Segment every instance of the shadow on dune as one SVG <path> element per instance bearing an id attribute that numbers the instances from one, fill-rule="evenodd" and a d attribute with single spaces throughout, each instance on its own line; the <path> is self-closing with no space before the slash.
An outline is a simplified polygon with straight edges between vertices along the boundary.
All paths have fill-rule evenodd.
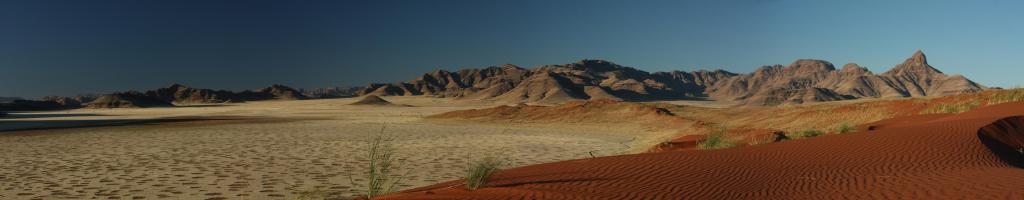
<path id="1" fill-rule="evenodd" d="M 1014 116 L 1001 119 L 979 129 L 978 136 L 980 140 L 989 150 L 1003 161 L 1010 165 L 1020 168 L 1024 168 L 1024 116 Z"/>

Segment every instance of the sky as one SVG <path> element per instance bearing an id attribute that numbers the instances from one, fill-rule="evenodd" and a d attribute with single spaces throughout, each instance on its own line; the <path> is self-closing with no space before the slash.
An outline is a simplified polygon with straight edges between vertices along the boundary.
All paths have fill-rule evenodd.
<path id="1" fill-rule="evenodd" d="M 162 1 L 112 0 L 0 0 L 0 95 L 36 98 L 46 95 L 68 95 L 133 90 L 147 90 L 179 83 L 196 87 L 233 90 L 256 89 L 278 83 L 301 88 L 336 86 L 361 86 L 373 82 L 405 81 L 437 69 L 452 70 L 492 66 L 508 63 L 528 68 L 546 64 L 563 64 L 585 59 L 602 59 L 652 72 L 678 70 L 721 69 L 746 74 L 763 65 L 786 64 L 802 58 L 829 60 L 838 67 L 851 61 L 881 74 L 921 49 L 933 66 L 949 74 L 961 74 L 983 85 L 1006 87 L 1024 85 L 1024 68 L 1017 59 L 1024 50 L 1024 1 L 981 0 L 971 1 L 765 1 L 743 0 L 702 1 L 568 1 L 552 0 L 526 1 L 468 1 L 448 0 L 426 1 L 326 1 L 190 0 Z"/>

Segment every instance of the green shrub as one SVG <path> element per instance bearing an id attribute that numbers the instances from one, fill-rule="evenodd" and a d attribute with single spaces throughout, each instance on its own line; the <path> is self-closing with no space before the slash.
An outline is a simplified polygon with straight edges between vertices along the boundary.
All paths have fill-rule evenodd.
<path id="1" fill-rule="evenodd" d="M 727 129 L 724 127 L 720 127 L 719 129 L 707 135 L 707 137 L 702 141 L 698 142 L 698 148 L 703 149 L 719 149 L 728 148 L 732 147 L 736 145 L 736 141 L 735 141 L 728 137 L 727 133 Z"/>
<path id="2" fill-rule="evenodd" d="M 847 123 L 841 123 L 837 128 L 837 130 L 836 130 L 838 134 L 842 134 L 846 133 L 855 132 L 857 131 L 854 127 Z"/>
<path id="3" fill-rule="evenodd" d="M 466 176 L 465 178 L 467 182 L 466 185 L 469 190 L 474 190 L 482 187 L 494 172 L 498 171 L 505 162 L 497 158 L 493 157 L 484 157 L 486 158 L 469 163 L 468 167 L 466 171 Z"/>

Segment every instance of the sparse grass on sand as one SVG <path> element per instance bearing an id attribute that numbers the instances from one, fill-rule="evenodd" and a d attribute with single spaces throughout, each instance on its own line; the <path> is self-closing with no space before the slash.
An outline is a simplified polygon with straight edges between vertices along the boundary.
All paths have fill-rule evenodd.
<path id="1" fill-rule="evenodd" d="M 698 148 L 707 150 L 712 149 L 721 149 L 728 148 L 732 147 L 736 145 L 736 141 L 730 138 L 727 134 L 727 127 L 721 126 L 716 130 L 709 134 L 707 136 L 704 140 L 698 143 Z"/>
<path id="2" fill-rule="evenodd" d="M 1014 88 L 1016 89 L 1011 89 L 1004 92 L 994 94 L 990 100 L 989 99 L 988 105 L 992 105 L 1004 103 L 1024 101 L 1024 88 Z"/>
<path id="3" fill-rule="evenodd" d="M 384 129 L 387 127 L 382 127 L 381 132 L 366 142 L 367 144 L 368 174 L 364 177 L 366 182 L 366 187 L 363 196 L 372 199 L 377 196 L 383 195 L 394 191 L 395 187 L 401 183 L 408 175 L 408 171 L 403 174 L 398 174 L 402 166 L 399 160 L 396 156 L 395 149 L 393 145 L 394 138 L 383 135 Z M 353 178 L 353 184 L 355 185 Z"/>
<path id="4" fill-rule="evenodd" d="M 825 134 L 825 132 L 820 130 L 812 129 L 807 129 L 809 130 L 799 131 L 792 134 L 791 138 L 797 139 L 804 138 L 811 138 L 823 135 Z"/>
<path id="5" fill-rule="evenodd" d="M 482 159 L 470 162 L 466 171 L 466 181 L 467 189 L 474 190 L 483 187 L 486 183 L 492 174 L 500 169 L 500 167 L 504 165 L 505 161 L 498 158 L 489 156 Z"/>
<path id="6" fill-rule="evenodd" d="M 972 110 L 981 106 L 981 103 L 976 100 L 975 101 L 963 102 L 948 104 L 939 104 L 933 107 L 931 107 L 922 111 L 922 114 L 939 114 L 946 113 L 951 114 L 962 113 L 967 111 Z"/>

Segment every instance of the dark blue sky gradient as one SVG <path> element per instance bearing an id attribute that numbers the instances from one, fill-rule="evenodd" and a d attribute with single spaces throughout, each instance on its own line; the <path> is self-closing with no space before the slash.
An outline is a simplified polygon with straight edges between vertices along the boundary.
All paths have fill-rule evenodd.
<path id="1" fill-rule="evenodd" d="M 881 74 L 919 49 L 925 50 L 931 64 L 950 74 L 962 74 L 989 86 L 1014 86 L 1024 83 L 1024 68 L 1017 59 L 1024 50 L 1024 4 L 1017 1 L 817 1 L 520 1 L 175 1 L 100 0 L 78 1 L 27 0 L 23 1 L 0 1 L 0 96 L 32 97 L 127 90 L 144 90 L 179 83 L 207 88 L 238 90 L 260 88 L 277 82 L 297 87 L 357 86 L 372 82 L 403 81 L 439 68 L 451 70 L 511 63 L 525 67 L 568 63 L 587 58 L 603 59 L 649 71 L 691 70 L 720 68 L 744 74 L 762 65 L 787 64 L 798 58 L 826 59 L 839 66 L 853 61 Z"/>

